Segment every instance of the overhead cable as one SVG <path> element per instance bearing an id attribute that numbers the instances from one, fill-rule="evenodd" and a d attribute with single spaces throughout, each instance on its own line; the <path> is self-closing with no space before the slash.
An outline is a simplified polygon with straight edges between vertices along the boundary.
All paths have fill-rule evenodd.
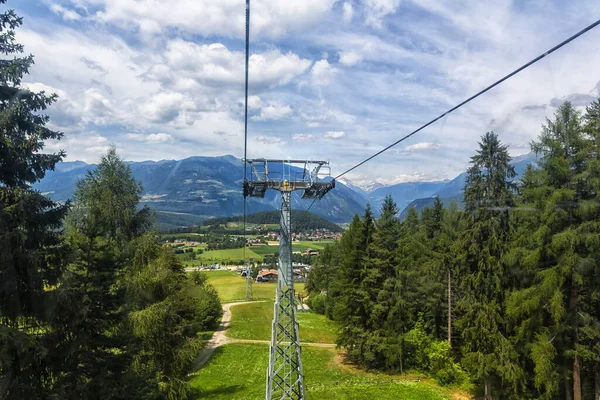
<path id="1" fill-rule="evenodd" d="M 599 19 L 565 40 L 513 71 L 493 83 L 465 100 L 431 120 L 417 129 L 413 131 L 369 157 L 336 176 L 334 179 L 338 179 L 399 144 L 409 138 L 465 105 L 526 69 L 532 65 L 563 47 L 571 42 L 599 25 L 600 25 L 600 19 Z M 316 202 L 313 201 L 303 216 L 304 217 Z"/>

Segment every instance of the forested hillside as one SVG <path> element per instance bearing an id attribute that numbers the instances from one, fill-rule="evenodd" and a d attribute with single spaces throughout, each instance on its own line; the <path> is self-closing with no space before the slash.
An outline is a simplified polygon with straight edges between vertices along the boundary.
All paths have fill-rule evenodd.
<path id="1" fill-rule="evenodd" d="M 378 220 L 368 206 L 362 217 L 356 216 L 340 241 L 323 252 L 319 265 L 312 270 L 307 283 L 313 309 L 340 323 L 342 327 L 337 342 L 353 361 L 367 368 L 389 371 L 419 370 L 432 374 L 441 384 L 475 382 L 480 397 L 504 399 L 600 399 L 600 100 L 596 100 L 582 114 L 567 102 L 558 109 L 552 121 L 548 120 L 531 148 L 539 156 L 538 169 L 528 167 L 519 181 L 506 149 L 492 132 L 485 134 L 467 172 L 464 194 L 464 211 L 453 205 L 444 208 L 440 200 L 420 214 L 412 207 L 402 223 L 398 217 L 398 208 L 390 197 L 385 200 Z"/>
<path id="2" fill-rule="evenodd" d="M 339 226 L 317 215 L 299 210 L 292 210 L 291 214 L 292 216 L 293 226 L 296 231 L 305 231 L 319 229 L 326 229 L 335 233 L 342 232 L 342 228 Z M 257 224 L 280 224 L 281 212 L 279 211 L 266 211 L 247 215 L 246 220 L 248 223 Z M 207 226 L 223 224 L 230 222 L 239 222 L 243 221 L 243 216 L 235 216 L 237 217 L 223 218 L 215 218 L 204 221 L 203 225 Z"/>

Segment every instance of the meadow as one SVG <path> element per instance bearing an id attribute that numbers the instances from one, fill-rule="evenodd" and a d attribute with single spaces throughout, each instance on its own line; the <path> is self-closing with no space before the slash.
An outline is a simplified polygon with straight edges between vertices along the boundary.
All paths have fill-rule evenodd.
<path id="1" fill-rule="evenodd" d="M 418 400 L 442 400 L 451 399 L 450 392 L 436 387 L 427 381 L 415 382 L 417 377 L 404 377 L 366 372 L 358 370 L 344 363 L 340 352 L 335 349 L 304 346 L 302 350 L 305 377 L 306 395 L 308 400 L 326 399 L 330 400 L 343 399 L 352 399 L 356 400 L 369 399 L 385 400 L 389 399 Z M 217 349 L 208 363 L 191 377 L 191 382 L 196 392 L 195 399 L 234 400 L 243 400 L 264 399 L 266 368 L 268 364 L 268 344 L 240 344 L 227 344 Z"/>
<path id="2" fill-rule="evenodd" d="M 245 300 L 246 292 L 246 283 L 245 279 L 235 272 L 226 270 L 219 271 L 207 271 L 208 283 L 213 285 L 218 292 L 222 303 L 228 303 Z M 252 286 L 254 300 L 273 300 L 275 296 L 276 283 L 254 283 Z M 295 283 L 295 291 L 300 292 L 304 291 L 304 283 Z"/>
<path id="3" fill-rule="evenodd" d="M 232 320 L 229 328 L 227 332 L 227 336 L 238 339 L 270 340 L 271 334 L 271 322 L 273 318 L 274 301 L 268 301 L 266 302 L 252 303 L 235 306 L 231 308 L 232 316 Z M 337 328 L 336 324 L 332 321 L 328 320 L 325 316 L 309 312 L 297 312 L 300 328 L 299 336 L 302 342 L 311 343 L 335 343 Z"/>
<path id="4" fill-rule="evenodd" d="M 201 264 L 205 265 L 210 264 L 230 264 L 238 262 L 242 260 L 247 259 L 253 262 L 264 262 L 264 256 L 273 255 L 279 251 L 279 245 L 273 245 L 253 246 L 246 248 L 245 254 L 243 248 L 239 248 L 219 250 L 206 250 L 207 244 L 200 244 L 193 247 L 195 251 L 202 249 L 204 252 L 196 254 L 196 259 L 191 261 L 182 261 L 187 266 L 193 266 Z M 329 241 L 304 241 L 300 242 L 294 242 L 291 249 L 296 252 L 305 252 L 307 249 L 322 250 Z M 185 254 L 180 254 L 177 256 L 181 259 L 185 258 Z"/>
<path id="5" fill-rule="evenodd" d="M 215 250 L 205 251 L 201 254 L 197 254 L 197 260 L 204 261 L 204 262 L 209 261 L 217 263 L 222 263 L 226 261 L 236 261 L 244 259 L 244 248 L 237 248 L 235 249 Z M 246 248 L 245 255 L 246 259 L 252 259 L 255 261 L 263 261 L 263 256 L 255 253 L 251 248 Z"/>

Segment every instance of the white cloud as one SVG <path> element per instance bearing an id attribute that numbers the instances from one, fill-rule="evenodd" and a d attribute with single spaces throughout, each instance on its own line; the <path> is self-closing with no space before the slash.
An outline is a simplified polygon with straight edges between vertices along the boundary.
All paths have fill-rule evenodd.
<path id="1" fill-rule="evenodd" d="M 66 135 L 61 141 L 48 141 L 46 144 L 45 150 L 51 152 L 56 152 L 60 150 L 66 150 L 68 161 L 81 160 L 90 163 L 99 161 L 100 157 L 108 151 L 110 147 L 110 142 L 106 137 L 92 133 L 91 134 L 71 135 Z"/>
<path id="2" fill-rule="evenodd" d="M 83 112 L 84 120 L 97 124 L 102 125 L 110 123 L 117 118 L 117 113 L 110 100 L 104 96 L 104 94 L 99 89 L 91 88 L 84 91 L 84 107 Z"/>
<path id="3" fill-rule="evenodd" d="M 103 23 L 115 25 L 122 29 L 137 30 L 144 35 L 152 35 L 165 32 L 169 29 L 174 29 L 192 34 L 197 34 L 205 36 L 218 35 L 230 37 L 243 37 L 245 22 L 245 8 L 243 2 L 238 0 L 174 0 L 166 1 L 144 0 L 129 1 L 125 0 L 63 0 L 63 2 L 77 3 L 99 11 L 92 13 L 92 18 Z M 251 30 L 253 37 L 266 37 L 275 38 L 289 33 L 301 31 L 315 25 L 328 14 L 336 0 L 290 0 L 274 2 L 270 0 L 252 0 Z"/>
<path id="4" fill-rule="evenodd" d="M 81 20 L 82 16 L 74 10 L 65 8 L 59 4 L 54 3 L 50 5 L 50 10 L 54 13 L 61 16 L 67 21 L 74 21 Z"/>
<path id="5" fill-rule="evenodd" d="M 137 141 L 151 143 L 149 144 L 170 143 L 175 141 L 173 136 L 169 134 L 165 133 L 161 133 L 149 134 L 150 135 L 135 133 L 130 133 L 125 136 L 130 139 Z"/>
<path id="6" fill-rule="evenodd" d="M 403 135 L 587 25 L 589 17 L 600 12 L 598 0 L 571 2 L 526 2 L 516 7 L 513 1 L 475 2 L 468 0 L 338 0 L 296 0 L 280 1 L 252 0 L 250 83 L 250 110 L 255 119 L 269 118 L 268 130 L 250 130 L 253 137 L 262 135 L 263 142 L 252 156 L 264 156 L 263 149 L 281 151 L 274 132 L 304 132 L 295 137 L 291 157 L 328 158 L 340 173 Z M 25 16 L 25 28 L 17 30 L 17 39 L 37 60 L 25 82 L 59 93 L 59 101 L 47 110 L 51 126 L 67 133 L 63 142 L 71 158 L 93 159 L 94 154 L 114 142 L 128 159 L 156 159 L 202 155 L 238 154 L 242 153 L 244 57 L 243 46 L 244 8 L 241 0 L 136 0 L 44 0 L 39 3 L 60 17 Z M 600 59 L 594 30 L 503 84 L 414 137 L 416 142 L 437 144 L 439 151 L 413 145 L 386 153 L 368 165 L 351 173 L 355 176 L 415 180 L 451 177 L 464 170 L 481 134 L 493 128 L 515 156 L 526 150 L 525 144 L 535 138 L 545 117 L 551 117 L 558 100 L 571 99 L 581 105 L 598 92 Z M 145 137 L 165 131 L 174 138 L 155 147 L 126 136 L 129 131 Z M 324 140 L 324 132 L 343 132 L 353 140 Z M 106 143 L 91 143 L 89 136 L 106 137 Z M 67 15 L 51 3 L 76 13 Z M 361 68 L 344 68 L 362 62 Z"/>
<path id="7" fill-rule="evenodd" d="M 262 102 L 260 97 L 255 95 L 250 95 L 252 96 L 248 96 L 248 109 L 251 110 L 257 110 L 261 108 L 261 106 Z"/>
<path id="8" fill-rule="evenodd" d="M 286 119 L 290 117 L 293 113 L 292 108 L 288 105 L 283 106 L 271 104 L 267 106 L 262 108 L 260 114 L 255 116 L 251 117 L 252 120 L 261 121 L 274 121 Z"/>
<path id="9" fill-rule="evenodd" d="M 409 152 L 419 152 L 433 150 L 437 150 L 441 147 L 439 143 L 427 142 L 421 142 L 405 147 L 404 151 Z"/>
<path id="10" fill-rule="evenodd" d="M 353 51 L 348 51 L 350 52 L 340 52 L 339 55 L 339 62 L 343 65 L 348 66 L 352 66 L 362 61 L 363 57 L 359 54 Z"/>
<path id="11" fill-rule="evenodd" d="M 222 43 L 203 44 L 177 39 L 168 42 L 164 62 L 153 65 L 144 75 L 146 79 L 156 80 L 167 86 L 196 89 L 190 82 L 220 89 L 234 86 L 241 89 L 244 81 L 244 53 L 240 51 L 231 51 Z M 249 79 L 251 87 L 254 91 L 286 84 L 310 67 L 310 61 L 290 52 L 283 54 L 278 50 L 271 50 L 266 52 L 250 54 L 249 63 Z"/>
<path id="12" fill-rule="evenodd" d="M 346 23 L 350 23 L 351 22 L 353 17 L 354 11 L 352 4 L 348 2 L 344 2 L 343 5 L 343 18 Z"/>
<path id="13" fill-rule="evenodd" d="M 300 133 L 302 134 L 295 134 L 292 136 L 292 140 L 298 142 L 312 141 L 314 139 L 314 135 L 312 134 L 306 134 Z"/>
<path id="14" fill-rule="evenodd" d="M 193 103 L 182 94 L 174 92 L 160 92 L 150 97 L 150 98 L 147 102 L 140 105 L 140 110 L 143 116 L 152 122 L 161 123 L 167 123 L 176 119 L 180 114 L 180 113 L 193 107 Z"/>
<path id="15" fill-rule="evenodd" d="M 327 60 L 323 59 L 316 62 L 313 66 L 310 73 L 311 75 L 312 84 L 316 86 L 326 86 L 330 84 L 333 80 L 334 76 L 338 70 L 331 65 Z"/>
<path id="16" fill-rule="evenodd" d="M 345 136 L 345 132 L 341 131 L 329 131 L 325 133 L 324 137 L 330 139 L 340 139 L 344 137 Z"/>
<path id="17" fill-rule="evenodd" d="M 366 0 L 365 9 L 366 23 L 374 27 L 382 27 L 382 19 L 388 15 L 396 12 L 396 10 L 400 3 L 400 0 Z"/>
<path id="18" fill-rule="evenodd" d="M 281 138 L 272 136 L 264 136 L 260 135 L 262 136 L 258 136 L 255 140 L 264 144 L 277 144 L 282 143 L 282 142 Z"/>

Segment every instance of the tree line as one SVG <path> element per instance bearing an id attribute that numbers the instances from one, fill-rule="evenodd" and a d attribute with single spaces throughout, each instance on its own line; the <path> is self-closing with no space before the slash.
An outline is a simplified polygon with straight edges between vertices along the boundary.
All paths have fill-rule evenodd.
<path id="1" fill-rule="evenodd" d="M 221 306 L 215 290 L 197 277 L 190 279 L 171 250 L 161 244 L 158 235 L 152 231 L 153 213 L 147 208 L 138 208 L 142 186 L 133 179 L 131 171 L 112 148 L 102 158 L 97 168 L 78 182 L 73 201 L 59 205 L 30 187 L 64 158 L 65 153 L 44 154 L 44 143 L 49 140 L 58 140 L 64 135 L 48 127 L 49 118 L 43 113 L 56 99 L 55 95 L 32 92 L 21 86 L 21 80 L 33 63 L 33 56 L 20 56 L 24 48 L 15 41 L 15 30 L 23 21 L 10 9 L 0 15 L 0 52 L 6 55 L 0 64 L 0 219 L 0 399 L 185 399 L 190 393 L 187 379 L 201 345 L 198 333 L 215 328 L 221 315 Z"/>
<path id="2" fill-rule="evenodd" d="M 507 149 L 491 131 L 482 137 L 477 152 L 471 159 L 464 194 L 464 211 L 455 204 L 445 209 L 439 199 L 420 214 L 412 207 L 403 222 L 398 217 L 398 210 L 391 197 L 386 198 L 377 221 L 368 205 L 362 217 L 356 216 L 339 242 L 326 248 L 309 277 L 307 284 L 312 308 L 339 322 L 340 329 L 337 341 L 351 360 L 367 368 L 394 371 L 418 370 L 428 372 L 443 384 L 473 384 L 477 393 L 483 398 L 596 400 L 600 398 L 600 99 L 581 112 L 567 102 L 557 110 L 552 120 L 547 120 L 531 148 L 539 157 L 537 165 L 530 165 L 520 180 L 516 180 Z"/>
<path id="3" fill-rule="evenodd" d="M 192 227 L 185 227 L 169 230 L 164 233 L 201 233 L 206 231 L 208 226 L 208 232 L 214 233 L 244 235 L 243 229 L 228 229 L 226 225 L 230 222 L 243 222 L 243 216 L 234 216 L 232 217 L 222 217 L 212 218 L 205 221 L 201 225 Z M 344 230 L 338 225 L 329 221 L 322 217 L 315 214 L 309 213 L 299 210 L 292 210 L 292 220 L 295 221 L 294 232 L 310 232 L 321 229 L 325 229 L 333 233 L 339 233 Z M 249 214 L 245 217 L 248 224 L 267 225 L 279 224 L 281 216 L 279 211 L 276 210 L 272 211 L 266 211 Z M 252 234 L 262 234 L 266 233 L 270 230 L 261 227 L 256 227 Z"/>

